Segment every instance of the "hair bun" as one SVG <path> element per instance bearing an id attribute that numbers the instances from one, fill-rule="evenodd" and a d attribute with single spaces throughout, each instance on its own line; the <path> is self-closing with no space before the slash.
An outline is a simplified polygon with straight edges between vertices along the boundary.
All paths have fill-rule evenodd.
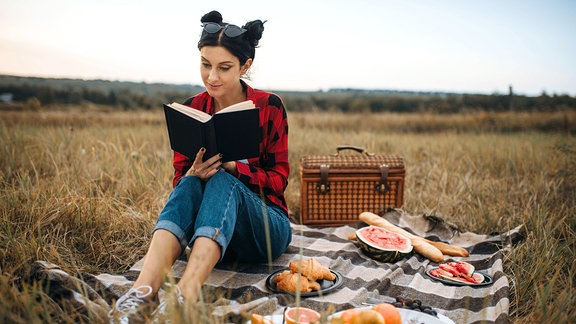
<path id="1" fill-rule="evenodd" d="M 201 21 L 203 23 L 211 22 L 220 24 L 221 25 L 223 21 L 222 15 L 217 11 L 215 10 L 212 11 L 202 16 Z"/>
<path id="2" fill-rule="evenodd" d="M 247 37 L 253 47 L 257 47 L 260 39 L 261 39 L 264 29 L 264 24 L 265 23 L 260 20 L 253 20 L 255 21 L 250 21 L 245 24 L 245 25 L 241 27 L 247 30 Z"/>

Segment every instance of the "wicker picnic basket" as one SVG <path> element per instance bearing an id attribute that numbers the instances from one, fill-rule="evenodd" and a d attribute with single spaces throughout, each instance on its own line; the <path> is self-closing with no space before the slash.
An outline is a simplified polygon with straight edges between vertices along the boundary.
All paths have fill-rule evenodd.
<path id="1" fill-rule="evenodd" d="M 403 199 L 405 173 L 403 157 L 391 154 L 377 154 L 369 153 L 361 147 L 351 146 L 338 146 L 336 154 L 320 156 L 311 155 L 303 156 L 300 161 L 301 190 L 300 195 L 300 223 L 310 225 L 332 226 L 352 223 L 358 221 L 358 217 L 361 212 L 368 211 L 375 213 L 392 208 L 402 207 Z M 356 151 L 352 154 L 340 154 L 345 150 Z"/>

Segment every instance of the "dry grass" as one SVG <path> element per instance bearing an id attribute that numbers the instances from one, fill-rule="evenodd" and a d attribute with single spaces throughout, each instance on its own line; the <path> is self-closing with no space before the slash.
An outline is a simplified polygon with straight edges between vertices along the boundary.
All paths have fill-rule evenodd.
<path id="1" fill-rule="evenodd" d="M 576 114 L 572 112 L 549 113 L 438 115 L 396 115 L 290 114 L 290 146 L 292 169 L 287 195 L 291 213 L 298 214 L 299 192 L 298 160 L 303 154 L 331 154 L 340 143 L 362 146 L 373 152 L 394 152 L 405 157 L 407 171 L 404 209 L 414 212 L 439 215 L 463 229 L 480 233 L 501 232 L 525 223 L 528 231 L 525 239 L 508 252 L 504 267 L 513 285 L 511 310 L 513 322 L 576 322 L 576 255 L 576 140 L 573 135 L 576 128 Z M 161 113 L 139 112 L 109 113 L 77 110 L 38 113 L 0 112 L 0 295 L 0 322 L 75 322 L 79 316 L 51 303 L 38 283 L 22 282 L 33 260 L 45 260 L 58 264 L 69 273 L 118 273 L 124 271 L 144 255 L 156 217 L 171 190 L 171 155 Z"/>

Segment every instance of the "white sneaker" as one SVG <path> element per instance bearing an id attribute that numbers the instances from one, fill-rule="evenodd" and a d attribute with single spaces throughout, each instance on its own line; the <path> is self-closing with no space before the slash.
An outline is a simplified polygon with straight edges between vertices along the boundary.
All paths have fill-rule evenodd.
<path id="1" fill-rule="evenodd" d="M 145 314 L 141 313 L 142 308 L 146 308 L 146 306 L 152 306 L 154 303 L 148 298 L 152 295 L 153 291 L 152 287 L 147 285 L 134 288 L 132 288 L 117 300 L 115 305 L 109 313 L 110 324 L 114 324 L 118 323 L 123 324 L 127 324 L 131 321 L 144 321 L 148 316 Z"/>
<path id="2" fill-rule="evenodd" d="M 167 324 L 171 322 L 169 317 L 174 317 L 176 313 L 182 315 L 183 307 L 185 303 L 184 297 L 182 296 L 180 288 L 178 285 L 167 284 L 169 291 L 165 295 L 163 299 L 160 303 L 156 309 L 152 314 L 153 322 L 156 323 L 163 323 Z"/>

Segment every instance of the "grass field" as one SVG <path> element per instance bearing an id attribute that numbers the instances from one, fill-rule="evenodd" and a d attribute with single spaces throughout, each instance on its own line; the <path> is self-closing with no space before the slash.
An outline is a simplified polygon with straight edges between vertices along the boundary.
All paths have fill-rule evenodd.
<path id="1" fill-rule="evenodd" d="M 339 144 L 363 145 L 368 151 L 397 153 L 406 159 L 405 211 L 437 215 L 467 231 L 482 233 L 501 232 L 525 223 L 527 230 L 526 237 L 506 254 L 504 269 L 511 282 L 511 321 L 518 323 L 576 323 L 576 112 L 540 113 L 481 113 L 457 115 L 418 115 L 414 114 L 346 115 L 335 113 L 289 113 L 291 174 L 286 195 L 292 215 L 298 216 L 299 190 L 298 161 L 303 154 L 331 154 Z M 46 260 L 57 264 L 70 273 L 121 273 L 144 255 L 156 217 L 171 190 L 171 154 L 161 112 L 103 112 L 92 109 L 35 112 L 0 112 L 0 296 L 0 322 L 28 323 L 33 322 L 74 322 L 78 317 L 48 303 L 39 284 L 22 280 L 34 260 Z"/>

